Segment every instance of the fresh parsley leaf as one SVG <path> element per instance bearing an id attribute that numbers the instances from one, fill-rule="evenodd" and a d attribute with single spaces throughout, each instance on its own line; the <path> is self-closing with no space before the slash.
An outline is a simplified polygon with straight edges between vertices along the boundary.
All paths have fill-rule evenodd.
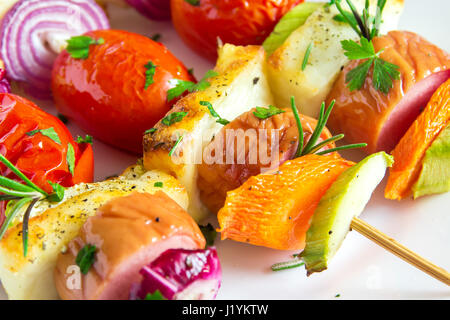
<path id="1" fill-rule="evenodd" d="M 156 290 L 153 294 L 149 293 L 146 296 L 144 300 L 167 300 L 162 294 L 159 290 Z"/>
<path id="2" fill-rule="evenodd" d="M 397 80 L 400 79 L 400 72 L 398 71 L 399 67 L 395 65 L 378 58 L 374 60 L 373 83 L 374 88 L 379 91 L 383 92 L 386 95 L 393 86 L 393 79 Z"/>
<path id="3" fill-rule="evenodd" d="M 168 93 L 167 100 L 170 101 L 182 95 L 185 91 L 192 92 L 201 91 L 207 89 L 211 85 L 208 79 L 214 77 L 219 74 L 213 70 L 209 70 L 201 80 L 197 83 L 192 82 L 190 81 L 175 79 L 170 80 L 169 83 L 175 86 L 167 91 L 167 95 Z"/>
<path id="4" fill-rule="evenodd" d="M 287 112 L 283 110 L 271 105 L 269 105 L 268 108 L 260 107 L 256 107 L 256 111 L 253 112 L 253 113 L 257 118 L 262 119 L 266 119 L 275 115 L 280 114 L 285 112 Z"/>
<path id="5" fill-rule="evenodd" d="M 199 6 L 200 4 L 200 0 L 186 0 L 184 1 L 192 5 L 193 6 Z"/>
<path id="6" fill-rule="evenodd" d="M 26 133 L 26 135 L 30 136 L 34 136 L 35 134 L 40 133 L 45 136 L 49 138 L 55 142 L 59 144 L 61 144 L 61 141 L 58 135 L 52 126 L 51 128 L 34 130 L 31 131 Z"/>
<path id="7" fill-rule="evenodd" d="M 181 121 L 188 113 L 189 112 L 172 112 L 163 118 L 161 121 L 164 125 L 169 126 L 173 124 Z"/>
<path id="8" fill-rule="evenodd" d="M 225 125 L 229 124 L 229 121 L 220 117 L 220 116 L 214 109 L 211 103 L 207 101 L 199 101 L 200 105 L 205 106 L 207 107 L 210 113 L 214 118 L 219 118 L 215 121 L 220 124 Z"/>
<path id="9" fill-rule="evenodd" d="M 72 176 L 74 175 L 75 161 L 75 152 L 73 147 L 71 143 L 69 143 L 68 146 L 66 158 L 68 165 L 69 172 L 73 175 Z"/>
<path id="10" fill-rule="evenodd" d="M 52 202 L 59 202 L 63 200 L 65 192 L 65 188 L 61 186 L 61 185 L 57 183 L 53 183 L 52 181 L 48 181 L 48 182 L 51 186 L 53 190 L 53 193 L 48 196 L 47 199 Z"/>
<path id="11" fill-rule="evenodd" d="M 75 261 L 76 263 L 80 268 L 81 273 L 85 275 L 86 275 L 95 261 L 96 247 L 95 245 L 86 244 L 78 253 Z"/>
<path id="12" fill-rule="evenodd" d="M 199 225 L 199 227 L 202 233 L 206 240 L 206 247 L 213 246 L 217 235 L 217 232 L 213 226 L 209 223 L 205 226 Z"/>
<path id="13" fill-rule="evenodd" d="M 359 90 L 361 89 L 365 82 L 368 72 L 372 65 L 373 61 L 373 60 L 369 59 L 348 72 L 345 77 L 345 82 L 348 83 L 348 87 L 350 91 Z"/>
<path id="14" fill-rule="evenodd" d="M 153 78 L 156 71 L 156 67 L 157 67 L 152 61 L 148 61 L 148 62 L 145 66 L 146 69 L 145 74 L 145 83 L 144 90 L 146 90 L 150 85 L 154 83 L 154 79 Z"/>
<path id="15" fill-rule="evenodd" d="M 311 51 L 313 46 L 313 42 L 311 42 L 308 46 L 306 51 L 304 57 L 302 64 L 302 71 L 304 71 L 307 65 Z"/>
<path id="16" fill-rule="evenodd" d="M 145 134 L 151 134 L 157 131 L 157 129 L 156 128 L 152 128 L 147 130 L 146 129 Z"/>
<path id="17" fill-rule="evenodd" d="M 88 135 L 87 134 L 84 138 L 80 136 L 78 136 L 76 141 L 78 144 L 82 144 L 87 143 L 92 144 L 93 142 L 93 140 L 92 136 Z"/>
<path id="18" fill-rule="evenodd" d="M 362 37 L 359 44 L 352 40 L 345 40 L 341 41 L 341 45 L 344 51 L 344 54 L 351 60 L 367 59 L 372 58 L 378 57 L 379 53 L 375 53 L 372 41 L 368 41 L 366 38 Z"/>
<path id="19" fill-rule="evenodd" d="M 89 49 L 91 45 L 100 45 L 104 43 L 104 38 L 95 39 L 88 36 L 76 36 L 67 40 L 68 45 L 66 49 L 71 56 L 76 59 L 87 59 L 89 55 Z"/>
<path id="20" fill-rule="evenodd" d="M 382 60 L 379 56 L 382 51 L 376 53 L 372 41 L 368 41 L 366 38 L 362 37 L 359 44 L 352 40 L 347 40 L 341 41 L 342 48 L 344 49 L 344 54 L 351 60 L 367 59 L 367 60 L 348 72 L 345 77 L 345 82 L 348 83 L 348 88 L 352 91 L 361 89 L 364 84 L 370 69 L 373 64 L 373 80 L 372 82 L 375 89 L 385 94 L 387 94 L 393 86 L 393 80 L 398 80 L 400 77 L 399 67 L 386 61 Z"/>
<path id="21" fill-rule="evenodd" d="M 163 182 L 155 182 L 154 185 L 154 187 L 163 188 Z"/>

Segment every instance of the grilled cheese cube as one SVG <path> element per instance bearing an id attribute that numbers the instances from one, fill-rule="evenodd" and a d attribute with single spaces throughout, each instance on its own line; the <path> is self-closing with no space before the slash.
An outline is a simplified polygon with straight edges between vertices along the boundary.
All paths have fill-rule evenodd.
<path id="1" fill-rule="evenodd" d="M 190 203 L 188 211 L 197 222 L 205 218 L 208 212 L 205 206 L 201 203 L 197 186 L 197 166 L 202 160 L 202 153 L 204 148 L 222 127 L 210 113 L 207 107 L 200 105 L 201 100 L 210 102 L 217 113 L 223 118 L 231 121 L 243 113 L 257 106 L 267 106 L 274 103 L 266 75 L 265 51 L 259 46 L 235 46 L 227 44 L 219 49 L 219 57 L 215 70 L 219 75 L 210 79 L 211 86 L 205 90 L 189 94 L 177 102 L 169 113 L 178 112 L 187 112 L 187 114 L 181 121 L 168 126 L 160 122 L 154 127 L 157 131 L 144 135 L 144 167 L 148 170 L 156 169 L 164 171 L 176 177 L 186 188 L 190 198 Z M 175 151 L 179 156 L 174 158 L 169 155 L 182 134 L 182 139 Z"/>
<path id="2" fill-rule="evenodd" d="M 80 229 L 88 217 L 95 215 L 98 208 L 113 198 L 129 195 L 133 192 L 143 192 L 154 193 L 161 190 L 177 202 L 185 210 L 188 206 L 188 197 L 184 187 L 175 179 L 171 176 L 162 172 L 150 171 L 144 174 L 142 168 L 134 166 L 126 171 L 122 177 L 97 183 L 82 184 L 66 189 L 66 195 L 62 202 L 56 204 L 43 201 L 39 204 L 37 212 L 33 211 L 29 223 L 29 229 L 28 252 L 27 257 L 23 257 L 22 232 L 22 223 L 18 222 L 10 228 L 0 242 L 0 280 L 10 299 L 59 299 L 54 283 L 53 272 L 58 255 L 72 239 L 76 237 Z M 163 182 L 163 187 L 155 187 L 155 182 Z"/>
<path id="3" fill-rule="evenodd" d="M 296 104 L 302 114 L 317 118 L 320 110 L 320 106 L 327 96 L 342 69 L 349 62 L 341 46 L 341 41 L 350 39 L 358 42 L 359 37 L 356 33 L 347 23 L 339 22 L 333 19 L 339 13 L 334 5 L 329 7 L 321 6 L 309 16 L 305 23 L 292 33 L 286 40 L 268 59 L 269 81 L 278 107 L 288 107 L 290 103 L 290 97 L 295 96 Z M 383 13 L 383 22 L 381 32 L 383 33 L 396 28 L 400 16 L 403 9 L 403 0 L 393 0 L 386 3 Z M 306 67 L 302 70 L 303 61 L 308 47 L 312 42 L 312 46 Z M 364 6 L 365 0 L 352 1 L 360 13 Z M 371 0 L 370 12 L 374 14 L 377 0 Z M 346 10 L 345 1 L 342 6 Z"/>

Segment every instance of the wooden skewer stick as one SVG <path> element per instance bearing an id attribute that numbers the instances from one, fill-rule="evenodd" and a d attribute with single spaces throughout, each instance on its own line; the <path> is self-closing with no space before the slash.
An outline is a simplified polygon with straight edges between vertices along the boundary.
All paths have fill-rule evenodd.
<path id="1" fill-rule="evenodd" d="M 364 236 L 412 265 L 438 280 L 450 286 L 450 274 L 445 270 L 437 266 L 413 252 L 404 246 L 362 220 L 356 217 L 351 221 L 351 229 L 355 230 Z"/>

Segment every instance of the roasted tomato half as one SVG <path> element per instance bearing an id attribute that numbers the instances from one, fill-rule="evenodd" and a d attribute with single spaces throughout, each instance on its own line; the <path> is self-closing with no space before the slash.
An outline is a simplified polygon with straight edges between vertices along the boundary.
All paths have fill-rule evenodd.
<path id="1" fill-rule="evenodd" d="M 144 36 L 123 31 L 111 30 L 101 30 L 87 33 L 86 36 L 96 39 L 103 39 L 102 44 L 90 45 L 88 57 L 84 59 L 73 58 L 67 51 L 63 51 L 55 62 L 52 77 L 52 89 L 55 103 L 60 113 L 72 119 L 88 133 L 101 140 L 116 147 L 136 153 L 142 153 L 142 137 L 144 132 L 149 129 L 169 111 L 175 101 L 167 101 L 167 91 L 174 86 L 172 79 L 195 81 L 187 69 L 165 46 Z"/>
<path id="2" fill-rule="evenodd" d="M 196 5 L 196 1 L 176 0 L 171 0 L 171 10 L 173 23 L 177 31 L 183 40 L 194 50 L 198 53 L 212 60 L 217 57 L 217 47 L 218 37 L 224 43 L 229 43 L 237 45 L 257 45 L 262 43 L 271 32 L 280 18 L 294 6 L 304 1 L 302 0 L 200 0 Z"/>
<path id="3" fill-rule="evenodd" d="M 66 187 L 83 182 L 91 182 L 93 178 L 94 161 L 92 147 L 89 143 L 78 144 L 73 139 L 69 131 L 59 119 L 43 111 L 30 101 L 12 94 L 0 93 L 0 153 L 10 161 L 34 183 L 47 192 L 53 191 L 48 181 L 54 182 Z M 7 167 L 0 163 L 0 175 L 21 181 Z M 73 148 L 73 158 L 71 150 L 68 157 L 68 150 Z"/>

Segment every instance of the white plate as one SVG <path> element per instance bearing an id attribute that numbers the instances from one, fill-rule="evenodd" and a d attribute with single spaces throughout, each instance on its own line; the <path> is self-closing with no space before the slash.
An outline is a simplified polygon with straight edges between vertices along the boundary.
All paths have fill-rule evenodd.
<path id="1" fill-rule="evenodd" d="M 327 271 L 307 277 L 303 268 L 277 272 L 270 271 L 270 264 L 288 259 L 291 252 L 274 250 L 231 241 L 216 241 L 223 270 L 223 280 L 218 299 L 450 299 L 450 291 L 448 287 L 392 255 L 355 232 L 351 232 L 344 243 Z M 450 193 L 442 195 L 427 197 L 415 201 L 409 200 L 398 202 L 383 199 L 384 182 L 378 188 L 363 214 L 362 218 L 419 254 L 445 269 L 450 270 Z M 406 0 L 406 7 L 400 22 L 400 29 L 413 31 L 418 33 L 447 51 L 450 51 L 449 25 L 450 1 L 444 0 L 410 0 Z M 161 41 L 189 67 L 194 67 L 197 77 L 203 75 L 205 71 L 213 67 L 211 63 L 198 56 L 182 43 L 168 21 L 163 23 L 148 21 L 130 9 L 111 8 L 110 12 L 112 27 L 148 35 L 158 33 L 162 35 Z M 135 162 L 135 157 L 95 141 L 94 146 L 96 166 L 95 178 L 99 180 L 122 171 L 127 166 Z M 75 136 L 84 133 L 73 124 L 69 124 L 69 128 Z M 55 113 L 53 106 L 38 102 L 47 111 Z M 6 299 L 5 293 L 0 291 L 0 298 Z M 361 158 L 362 154 L 356 154 L 352 157 Z"/>

